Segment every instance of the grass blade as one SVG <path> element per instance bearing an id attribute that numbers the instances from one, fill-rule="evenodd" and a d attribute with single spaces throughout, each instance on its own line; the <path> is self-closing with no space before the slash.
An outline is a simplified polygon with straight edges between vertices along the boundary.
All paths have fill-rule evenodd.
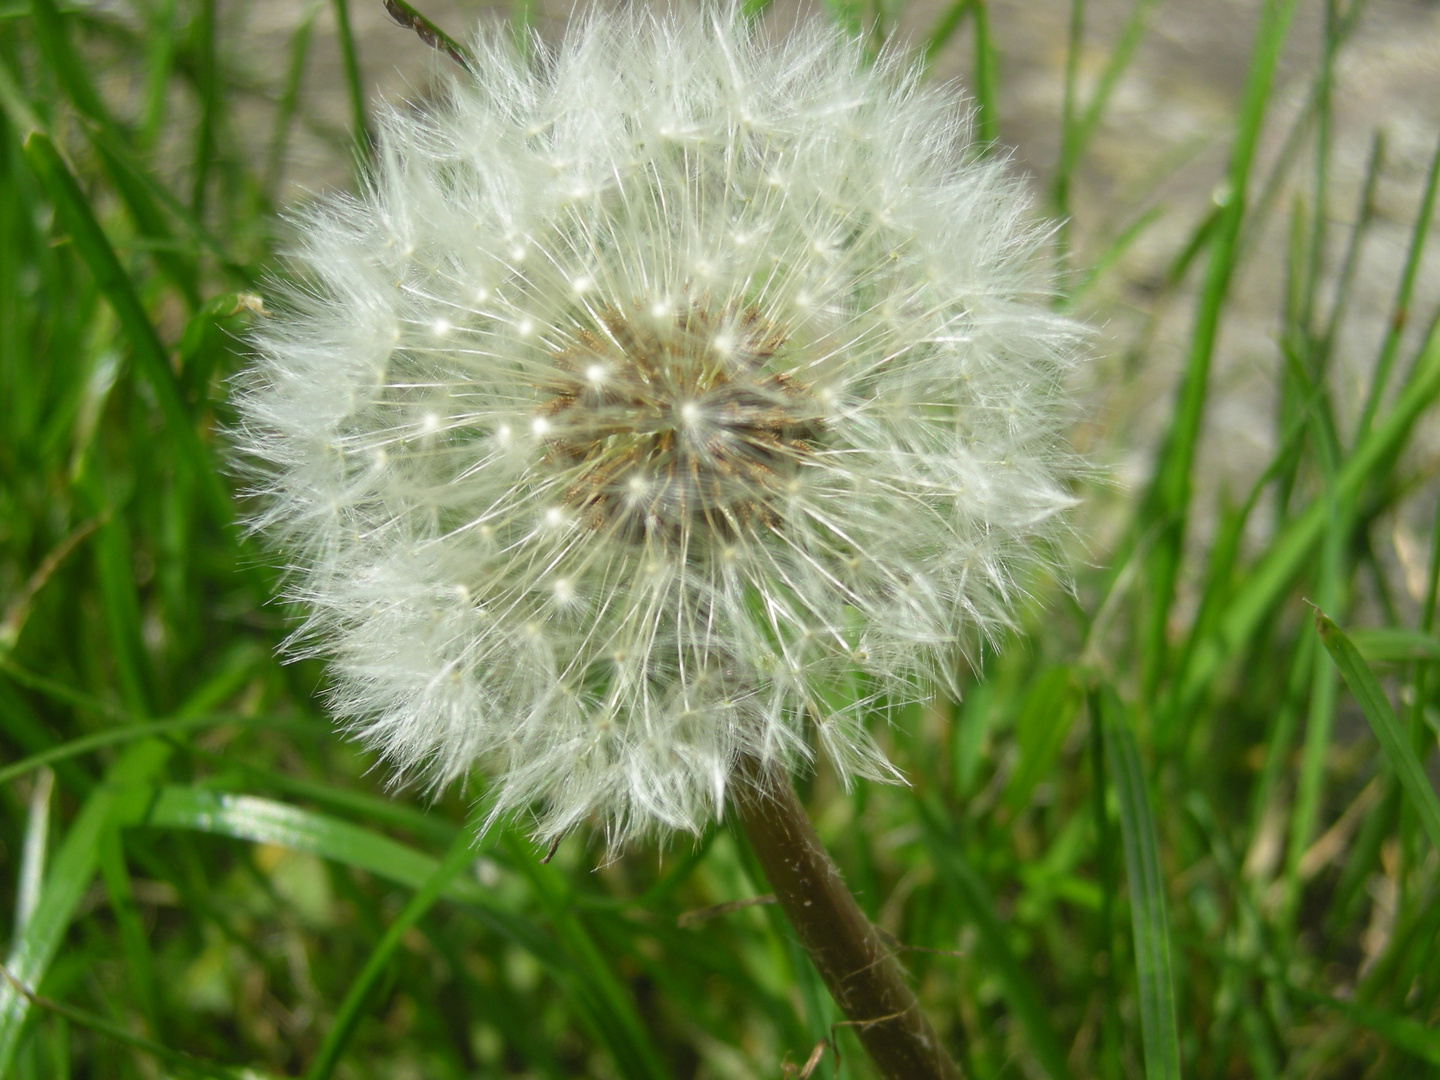
<path id="1" fill-rule="evenodd" d="M 1380 627 L 1353 631 L 1347 636 L 1365 661 L 1372 662 L 1440 661 L 1440 639 L 1434 635 L 1397 627 Z"/>
<path id="2" fill-rule="evenodd" d="M 477 71 L 476 59 L 469 49 L 448 34 L 435 23 L 405 0 L 384 0 L 387 11 L 398 24 L 413 31 L 426 45 L 447 55 L 459 65 L 471 72 Z M 528 25 L 532 14 L 518 13 L 516 26 Z"/>
<path id="3" fill-rule="evenodd" d="M 1108 686 L 1101 691 L 1101 716 L 1108 769 L 1118 798 L 1122 842 L 1129 885 L 1146 1075 L 1149 1080 L 1177 1080 L 1181 1077 L 1177 1018 L 1170 944 L 1171 934 L 1164 886 L 1159 863 L 1157 833 L 1135 739 L 1125 719 L 1123 706 Z"/>
<path id="4" fill-rule="evenodd" d="M 162 1033 L 164 1012 L 160 985 L 126 859 L 121 829 L 113 826 L 102 831 L 99 854 L 99 873 L 109 898 L 111 914 L 115 922 L 123 956 L 136 1002 L 150 1032 L 159 1037 Z"/>
<path id="5" fill-rule="evenodd" d="M 995 912 L 995 906 L 987 888 L 960 848 L 959 841 L 943 823 L 937 811 L 914 799 L 939 876 L 949 885 L 952 895 L 960 901 L 967 918 L 978 929 L 978 944 L 988 971 L 993 972 L 999 981 L 1007 1004 L 1025 1031 L 1029 1050 L 1044 1073 L 1054 1080 L 1069 1080 L 1071 1074 L 1058 1036 L 1051 1024 L 1048 1011 L 1037 988 L 1011 947 L 1006 929 Z"/>
<path id="6" fill-rule="evenodd" d="M 195 128 L 195 144 L 192 168 L 190 208 L 197 218 L 203 220 L 211 168 L 215 158 L 216 144 L 215 130 L 220 116 L 218 61 L 216 42 L 216 0 L 198 0 L 192 17 L 190 46 L 193 53 L 195 90 L 200 112 Z"/>
<path id="7" fill-rule="evenodd" d="M 234 1069 L 194 1057 L 133 1033 L 101 1016 L 78 1009 L 63 1002 L 39 996 L 15 980 L 13 975 L 6 969 L 0 971 L 0 987 L 6 987 L 17 993 L 32 1006 L 51 1012 L 79 1026 L 148 1054 L 170 1065 L 178 1075 L 212 1078 L 216 1080 L 267 1080 L 266 1075 L 252 1068 Z"/>
<path id="8" fill-rule="evenodd" d="M 1327 995 L 1305 990 L 1286 983 L 1285 992 L 1301 1000 L 1336 1012 L 1355 1025 L 1371 1030 L 1399 1048 L 1434 1066 L 1440 1066 L 1440 1033 L 1412 1018 Z"/>
<path id="9" fill-rule="evenodd" d="M 129 749 L 111 768 L 104 783 L 86 801 L 58 849 L 31 918 L 13 944 L 4 964 L 13 981 L 0 982 L 0 1076 L 7 1076 L 19 1046 L 21 1033 L 34 1001 L 17 987 L 35 989 L 40 985 L 68 929 L 72 915 L 95 875 L 102 833 L 117 817 L 140 811 L 135 804 L 135 794 L 144 794 L 153 778 L 171 755 L 171 748 L 160 740 L 150 739 Z"/>
<path id="10" fill-rule="evenodd" d="M 1152 600 L 1144 632 L 1147 640 L 1143 682 L 1148 697 L 1160 680 L 1170 606 L 1184 541 L 1191 494 L 1191 474 L 1209 390 L 1209 372 L 1237 256 L 1237 245 L 1245 219 L 1246 195 L 1260 131 L 1270 97 L 1274 73 L 1297 0 L 1269 0 L 1263 8 L 1244 98 L 1237 120 L 1219 218 L 1210 239 L 1211 249 L 1174 416 L 1151 484 L 1135 522 L 1140 534 L 1160 530 L 1147 561 L 1147 580 Z"/>
<path id="11" fill-rule="evenodd" d="M 1440 802 L 1406 733 L 1379 684 L 1350 639 L 1320 609 L 1315 608 L 1315 624 L 1320 637 L 1361 708 L 1433 846 L 1440 852 Z"/>
<path id="12" fill-rule="evenodd" d="M 1019 762 L 1011 777 L 1004 795 L 1004 803 L 1012 813 L 1019 813 L 1028 805 L 1036 787 L 1052 770 L 1077 713 L 1080 699 L 1070 668 L 1062 665 L 1051 668 L 1036 677 L 1024 701 L 1016 721 L 1016 734 Z"/>
<path id="13" fill-rule="evenodd" d="M 935 24 L 928 37 L 922 54 L 925 63 L 929 65 L 944 48 L 959 28 L 966 15 L 970 14 L 975 5 L 975 0 L 952 0 Z"/>
<path id="14" fill-rule="evenodd" d="M 1438 142 L 1429 164 L 1425 186 L 1415 221 L 1391 316 L 1374 372 L 1357 430 L 1363 436 L 1369 429 L 1384 393 L 1388 376 L 1399 346 L 1402 333 L 1409 320 L 1413 292 L 1429 233 L 1440 180 L 1440 142 Z"/>
<path id="15" fill-rule="evenodd" d="M 432 856 L 360 826 L 269 799 L 192 787 L 168 786 L 157 791 L 149 804 L 129 820 L 129 824 L 155 828 L 189 829 L 259 843 L 274 844 L 341 863 L 427 894 L 431 888 L 441 897 L 477 908 L 495 927 L 526 947 L 565 985 L 575 991 L 577 1007 L 587 1011 L 593 1031 L 614 1053 L 622 1075 L 640 1080 L 666 1080 L 668 1076 L 622 986 L 565 901 L 550 886 L 540 896 L 557 929 L 564 951 L 558 954 L 530 924 L 500 905 L 479 882 L 454 872 Z M 325 1057 L 315 1059 L 311 1076 L 327 1075 L 349 1031 L 338 1031 Z M 522 852 L 516 856 L 532 885 L 543 884 L 547 869 Z M 470 841 L 454 841 L 446 859 L 460 859 Z M 433 900 L 424 900 L 413 909 L 416 919 Z M 361 988 L 352 1007 L 359 1009 Z"/>
<path id="16" fill-rule="evenodd" d="M 372 951 L 360 973 L 353 981 L 321 1045 L 305 1074 L 306 1080 L 328 1080 L 356 1025 L 371 993 L 405 934 L 436 902 L 459 874 L 474 862 L 477 856 L 472 829 L 463 829 L 455 839 L 444 858 L 401 911 L 391 922 L 380 941 Z"/>
<path id="17" fill-rule="evenodd" d="M 612 961 L 604 956 L 574 910 L 569 891 L 553 867 L 538 860 L 512 832 L 505 833 L 505 842 L 513 863 L 526 878 L 554 928 L 555 933 L 567 951 L 570 963 L 569 981 L 597 1027 L 597 1033 L 609 1047 L 622 1074 L 635 1080 L 666 1080 L 671 1076 L 653 1045 L 645 1027 L 636 1012 L 630 995 L 616 977 Z"/>
<path id="18" fill-rule="evenodd" d="M 1404 388 L 1383 420 L 1357 445 L 1336 474 L 1332 493 L 1318 498 L 1288 522 L 1247 577 L 1235 586 L 1232 601 L 1218 623 L 1216 635 L 1196 649 L 1192 663 L 1180 676 L 1180 711 L 1187 711 L 1204 691 L 1222 663 L 1245 645 L 1312 556 L 1329 523 L 1331 499 L 1344 505 L 1354 499 L 1374 471 L 1403 445 L 1416 421 L 1440 394 L 1440 330 L 1431 333 Z"/>
<path id="19" fill-rule="evenodd" d="M 37 907 L 43 885 L 49 837 L 51 797 L 54 787 L 54 772 L 46 769 L 38 776 L 30 798 L 15 897 L 15 937 L 22 937 Z"/>
<path id="20" fill-rule="evenodd" d="M 974 64 L 975 132 L 977 141 L 983 152 L 994 153 L 999 137 L 999 92 L 998 81 L 999 55 L 990 32 L 986 0 L 974 0 L 972 9 L 974 24 Z"/>
<path id="21" fill-rule="evenodd" d="M 414 889 L 422 888 L 437 873 L 437 859 L 399 841 L 351 823 L 271 799 L 209 790 L 197 787 L 167 786 L 155 793 L 154 799 L 129 824 L 161 829 L 189 829 L 256 843 L 270 843 L 334 861 Z M 446 897 L 486 907 L 495 906 L 483 888 L 467 880 L 452 880 L 443 892 Z"/>
<path id="22" fill-rule="evenodd" d="M 143 235 L 161 243 L 153 253 L 157 264 L 182 294 L 191 308 L 198 306 L 197 271 L 193 260 L 181 256 L 171 244 L 174 238 L 152 195 L 158 185 L 136 164 L 131 149 L 96 88 L 90 70 L 72 42 L 64 18 L 54 0 L 31 0 L 31 21 L 41 52 L 72 106 L 90 122 L 85 126 L 111 179 Z"/>
<path id="23" fill-rule="evenodd" d="M 322 8 L 323 0 L 312 0 L 306 7 L 292 36 L 290 58 L 284 83 L 279 97 L 262 184 L 268 202 L 274 202 L 284 171 L 291 130 L 300 101 L 302 82 L 309 53 L 310 40 L 316 19 Z"/>
<path id="24" fill-rule="evenodd" d="M 1084 0 L 1072 0 L 1069 38 L 1066 51 L 1065 86 L 1061 120 L 1061 146 L 1052 182 L 1051 201 L 1057 213 L 1063 217 L 1070 215 L 1069 191 L 1072 177 L 1124 72 L 1129 66 L 1144 35 L 1151 9 L 1157 0 L 1135 0 L 1115 48 L 1111 52 L 1088 102 L 1080 110 L 1078 80 L 1080 59 L 1083 49 Z M 1062 222 L 1061 229 L 1069 227 Z"/>
<path id="25" fill-rule="evenodd" d="M 345 83 L 351 114 L 352 137 L 355 149 L 357 165 L 368 158 L 370 147 L 369 125 L 358 55 L 358 50 L 350 19 L 348 0 L 332 0 L 335 16 L 345 78 Z"/>
<path id="26" fill-rule="evenodd" d="M 108 238 L 91 211 L 84 194 L 48 136 L 34 130 L 26 136 L 23 148 L 28 163 L 50 198 L 77 251 L 111 305 L 132 348 L 141 375 L 151 389 L 163 419 L 191 474 L 196 478 L 217 521 L 227 524 L 233 517 L 229 499 L 189 417 L 167 354 Z"/>

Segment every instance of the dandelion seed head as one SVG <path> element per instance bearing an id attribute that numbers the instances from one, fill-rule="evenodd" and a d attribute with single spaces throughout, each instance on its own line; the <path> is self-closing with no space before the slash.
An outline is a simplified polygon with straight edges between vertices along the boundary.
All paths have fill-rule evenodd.
<path id="1" fill-rule="evenodd" d="M 1033 262 L 1044 236 L 1002 164 L 971 152 L 963 105 L 948 90 L 927 88 L 898 54 L 871 63 L 861 46 L 818 24 L 770 41 L 732 8 L 695 14 L 590 14 L 554 49 L 517 50 L 500 31 L 476 39 L 476 74 L 456 81 L 440 104 L 382 114 L 376 162 L 360 195 L 325 199 L 299 214 L 295 259 L 301 275 L 255 338 L 256 361 L 240 387 L 238 439 L 266 495 L 256 521 L 296 569 L 289 589 L 310 611 L 295 647 L 332 658 L 335 711 L 404 776 L 444 785 L 476 767 L 488 773 L 494 815 L 530 808 L 542 839 L 594 820 L 618 843 L 657 829 L 698 830 L 722 811 L 727 779 L 742 754 L 794 768 L 820 754 L 845 777 L 899 778 L 866 727 L 876 714 L 953 686 L 965 647 L 1007 625 L 1028 572 L 1062 534 L 1075 463 L 1064 447 L 1066 373 L 1079 353 L 1080 331 L 1049 308 Z"/>

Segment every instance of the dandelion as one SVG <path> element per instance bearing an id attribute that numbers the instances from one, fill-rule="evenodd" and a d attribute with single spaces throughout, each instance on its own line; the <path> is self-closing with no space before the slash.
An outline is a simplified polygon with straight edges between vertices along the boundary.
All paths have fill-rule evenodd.
<path id="1" fill-rule="evenodd" d="M 257 359 L 240 396 L 241 443 L 263 474 L 259 525 L 292 560 L 292 592 L 310 611 L 298 641 L 333 660 L 335 710 L 403 776 L 443 785 L 478 767 L 490 775 L 493 816 L 531 808 L 543 840 L 592 819 L 618 844 L 652 830 L 698 830 L 722 812 L 740 761 L 789 770 L 822 755 L 843 777 L 898 778 L 866 727 L 869 717 L 952 685 L 962 649 L 1006 624 L 1025 575 L 1059 528 L 1074 464 L 1063 448 L 1064 377 L 1076 353 L 1077 330 L 1046 307 L 1032 265 L 1043 236 L 1002 165 L 976 157 L 955 95 L 927 88 L 896 54 L 870 62 L 859 45 L 816 25 L 774 42 L 730 9 L 694 15 L 591 14 L 554 50 L 519 51 L 499 33 L 477 41 L 474 74 L 456 79 L 439 102 L 382 116 L 374 166 L 360 195 L 328 197 L 300 215 L 295 255 L 302 273 L 255 339 Z"/>

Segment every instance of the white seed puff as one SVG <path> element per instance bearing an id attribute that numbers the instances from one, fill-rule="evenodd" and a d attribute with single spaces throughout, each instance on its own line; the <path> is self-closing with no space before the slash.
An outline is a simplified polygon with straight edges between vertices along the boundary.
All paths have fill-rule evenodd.
<path id="1" fill-rule="evenodd" d="M 476 74 L 456 79 L 440 102 L 381 116 L 376 162 L 360 196 L 330 196 L 298 215 L 297 284 L 282 286 L 239 391 L 240 441 L 264 497 L 256 522 L 292 562 L 291 591 L 311 613 L 297 641 L 333 660 L 335 711 L 404 776 L 445 784 L 479 765 L 496 815 L 531 807 L 542 839 L 592 818 L 618 843 L 657 828 L 698 829 L 721 812 L 730 775 L 741 754 L 794 766 L 821 752 L 843 776 L 896 777 L 865 727 L 868 716 L 951 684 L 962 646 L 1005 623 L 1021 577 L 1059 531 L 1076 464 L 1064 447 L 1066 373 L 1077 355 L 1078 328 L 1048 310 L 1033 262 L 1044 236 L 1003 167 L 970 150 L 964 108 L 952 92 L 927 88 L 896 54 L 870 63 L 860 46 L 817 24 L 772 41 L 729 8 L 695 14 L 586 14 L 558 47 L 516 50 L 499 31 L 478 39 Z"/>

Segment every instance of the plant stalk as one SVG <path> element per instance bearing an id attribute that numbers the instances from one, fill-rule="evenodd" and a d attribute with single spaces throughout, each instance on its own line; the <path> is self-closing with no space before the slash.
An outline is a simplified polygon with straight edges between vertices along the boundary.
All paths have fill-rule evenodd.
<path id="1" fill-rule="evenodd" d="M 775 896 L 839 1008 L 855 1030 L 880 1073 L 887 1080 L 961 1080 L 963 1074 L 942 1045 L 907 982 L 903 969 L 857 904 L 817 836 L 787 776 L 748 757 L 741 762 L 732 795 L 733 807 Z"/>

